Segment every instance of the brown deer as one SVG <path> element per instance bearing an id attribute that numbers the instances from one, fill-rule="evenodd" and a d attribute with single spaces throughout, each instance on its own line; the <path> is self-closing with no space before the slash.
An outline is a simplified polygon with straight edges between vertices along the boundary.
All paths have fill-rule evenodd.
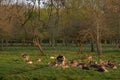
<path id="1" fill-rule="evenodd" d="M 57 59 L 56 63 L 60 66 L 64 66 L 66 62 L 65 56 L 60 55 L 55 59 Z"/>
<path id="2" fill-rule="evenodd" d="M 40 58 L 41 57 L 37 58 L 37 62 L 41 62 L 43 60 Z"/>
<path id="3" fill-rule="evenodd" d="M 103 61 L 101 59 L 99 63 L 96 61 L 95 62 L 91 61 L 89 63 L 90 67 L 94 67 L 94 68 L 98 69 L 99 72 L 107 72 L 109 71 L 105 68 L 107 67 L 105 66 Z"/>
<path id="4" fill-rule="evenodd" d="M 90 54 L 85 57 L 80 59 L 83 61 L 87 61 L 88 62 L 92 61 L 92 57 L 94 57 Z"/>
<path id="5" fill-rule="evenodd" d="M 117 69 L 116 63 L 114 61 L 108 60 L 108 66 L 113 69 Z"/>
<path id="6" fill-rule="evenodd" d="M 30 60 L 26 61 L 27 64 L 31 64 L 34 63 Z"/>
<path id="7" fill-rule="evenodd" d="M 59 66 L 65 68 L 66 66 L 66 61 L 65 56 L 60 55 L 58 56 L 57 57 L 54 63 L 48 62 L 48 65 L 51 66 L 55 67 Z"/>
<path id="8" fill-rule="evenodd" d="M 108 71 L 104 65 L 100 65 L 102 66 L 98 67 L 98 71 L 101 72 L 108 72 Z"/>
<path id="9" fill-rule="evenodd" d="M 78 63 L 78 61 L 74 59 L 74 60 L 71 61 L 70 66 L 73 67 L 77 67 Z"/>
<path id="10" fill-rule="evenodd" d="M 79 63 L 77 67 L 78 67 L 84 70 L 89 70 L 88 64 L 87 66 L 85 63 Z"/>
<path id="11" fill-rule="evenodd" d="M 55 59 L 57 57 L 53 56 L 50 56 L 50 59 Z"/>
<path id="12" fill-rule="evenodd" d="M 52 63 L 50 62 L 48 62 L 48 66 L 53 67 L 57 67 L 58 65 L 56 61 Z"/>
<path id="13" fill-rule="evenodd" d="M 25 54 L 22 54 L 22 56 L 27 64 L 32 64 L 33 63 L 30 59 L 29 55 Z"/>

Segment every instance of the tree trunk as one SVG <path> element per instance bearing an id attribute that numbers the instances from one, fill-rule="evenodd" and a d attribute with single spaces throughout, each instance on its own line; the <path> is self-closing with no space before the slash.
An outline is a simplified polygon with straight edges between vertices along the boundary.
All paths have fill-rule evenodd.
<path id="1" fill-rule="evenodd" d="M 63 46 L 67 46 L 68 44 L 67 45 L 67 40 L 63 40 L 62 43 Z"/>
<path id="2" fill-rule="evenodd" d="M 118 48 L 120 48 L 120 39 L 118 43 Z"/>
<path id="3" fill-rule="evenodd" d="M 99 22 L 97 22 L 97 25 L 96 29 L 97 27 L 96 31 L 97 30 L 96 34 L 97 32 L 96 36 L 96 40 L 97 52 L 99 55 L 102 53 L 101 41 L 100 38 L 100 29 Z"/>
<path id="4" fill-rule="evenodd" d="M 82 43 L 81 42 L 79 43 L 80 49 L 80 54 L 82 54 Z"/>
<path id="5" fill-rule="evenodd" d="M 53 36 L 51 43 L 52 41 L 51 47 L 53 47 L 54 49 L 55 45 L 55 40 Z"/>
<path id="6" fill-rule="evenodd" d="M 119 21 L 118 32 L 118 48 L 120 48 L 120 13 L 119 15 Z"/>
<path id="7" fill-rule="evenodd" d="M 104 42 L 105 46 L 107 44 L 107 40 L 105 38 Z"/>
<path id="8" fill-rule="evenodd" d="M 54 38 L 53 38 L 49 40 L 49 45 L 54 48 L 55 46 L 55 42 Z"/>
<path id="9" fill-rule="evenodd" d="M 92 52 L 96 51 L 94 49 L 94 42 L 92 40 L 90 44 L 91 46 L 91 52 Z"/>
<path id="10" fill-rule="evenodd" d="M 37 47 L 38 47 L 40 52 L 41 52 L 42 55 L 45 55 L 43 51 L 42 47 L 38 39 L 36 38 L 37 39 L 33 39 L 33 44 Z"/>
<path id="11" fill-rule="evenodd" d="M 82 54 L 82 41 L 80 40 L 78 40 L 79 46 L 79 54 Z"/>
<path id="12" fill-rule="evenodd" d="M 22 42 L 22 46 L 25 46 L 25 39 L 23 39 Z"/>
<path id="13" fill-rule="evenodd" d="M 52 46 L 52 43 L 50 39 L 49 40 L 49 46 Z"/>
<path id="14" fill-rule="evenodd" d="M 4 41 L 5 40 L 1 39 L 1 49 L 0 50 L 3 50 L 3 47 Z"/>
<path id="15" fill-rule="evenodd" d="M 118 38 L 116 41 L 116 47 L 119 48 L 120 48 L 120 40 Z"/>
<path id="16" fill-rule="evenodd" d="M 65 40 L 62 40 L 62 45 L 65 46 Z"/>
<path id="17" fill-rule="evenodd" d="M 6 38 L 5 42 L 5 46 L 8 50 L 8 40 Z"/>

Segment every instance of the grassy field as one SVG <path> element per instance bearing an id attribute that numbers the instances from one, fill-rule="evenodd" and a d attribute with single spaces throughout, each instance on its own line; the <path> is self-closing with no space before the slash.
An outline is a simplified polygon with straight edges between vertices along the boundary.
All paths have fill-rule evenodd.
<path id="1" fill-rule="evenodd" d="M 46 54 L 46 56 L 41 56 L 42 60 L 42 62 L 37 63 L 36 60 L 39 55 L 40 55 L 38 49 L 37 49 L 33 47 L 11 47 L 4 51 L 0 51 L 0 80 L 120 80 L 120 66 L 118 65 L 118 69 L 109 69 L 108 68 L 109 72 L 102 72 L 104 73 L 99 72 L 92 68 L 89 70 L 82 70 L 79 68 L 72 68 L 64 69 L 57 67 L 58 68 L 48 67 L 47 64 L 48 62 L 52 62 L 55 60 L 50 60 L 49 57 L 53 55 L 56 55 L 61 54 L 65 56 L 66 56 L 66 58 L 70 60 L 74 59 L 78 59 L 79 57 L 77 53 L 77 50 L 78 52 L 79 48 L 74 46 L 69 46 L 65 47 L 59 46 L 55 48 L 50 48 L 49 46 L 45 45 L 44 48 L 44 50 Z M 93 54 L 93 60 L 99 61 L 97 60 L 101 59 L 105 60 L 107 59 L 115 61 L 118 64 L 120 63 L 120 49 L 118 49 L 109 45 L 105 45 L 107 46 L 103 46 L 103 54 L 100 56 L 99 56 L 95 53 L 90 53 L 92 54 Z M 30 65 L 26 64 L 21 56 L 21 53 L 24 53 L 29 54 L 34 63 Z M 87 53 L 88 55 L 90 52 L 90 50 L 88 46 L 84 46 L 83 55 L 84 57 Z"/>

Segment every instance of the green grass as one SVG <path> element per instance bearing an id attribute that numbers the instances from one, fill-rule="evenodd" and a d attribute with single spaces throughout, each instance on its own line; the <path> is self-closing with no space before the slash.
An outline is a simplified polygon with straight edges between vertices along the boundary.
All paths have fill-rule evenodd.
<path id="1" fill-rule="evenodd" d="M 77 50 L 78 52 L 79 48 L 74 46 L 69 46 L 65 47 L 59 46 L 55 48 L 51 48 L 47 45 L 43 48 L 46 54 L 46 56 L 41 56 L 42 60 L 42 62 L 38 63 L 36 62 L 36 58 L 40 56 L 38 49 L 33 47 L 11 47 L 9 48 L 5 51 L 0 51 L 0 80 L 120 80 L 120 66 L 117 67 L 119 68 L 115 70 L 111 69 L 107 69 L 110 71 L 108 72 L 103 73 L 96 71 L 97 70 L 91 68 L 91 69 L 87 71 L 79 69 L 80 68 L 72 68 L 64 69 L 57 67 L 58 68 L 49 67 L 48 68 L 47 63 L 51 61 L 51 62 L 55 60 L 51 60 L 50 61 L 49 56 L 55 55 L 62 54 L 68 59 L 71 60 L 75 58 L 78 59 L 79 57 L 77 53 Z M 110 46 L 105 46 L 104 44 L 103 49 L 103 54 L 100 56 L 98 56 L 95 52 L 91 54 L 95 55 L 94 56 L 93 59 L 95 60 L 104 59 L 102 60 L 110 59 L 116 61 L 117 64 L 120 63 L 120 49 L 118 49 L 114 47 Z M 22 58 L 21 55 L 21 53 L 25 53 L 29 54 L 34 63 L 31 65 L 26 64 Z M 83 56 L 90 53 L 90 49 L 88 46 L 84 45 Z"/>

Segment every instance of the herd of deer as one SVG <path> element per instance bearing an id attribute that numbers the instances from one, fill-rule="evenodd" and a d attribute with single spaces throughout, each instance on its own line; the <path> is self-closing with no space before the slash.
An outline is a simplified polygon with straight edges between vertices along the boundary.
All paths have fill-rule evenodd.
<path id="1" fill-rule="evenodd" d="M 74 67 L 79 68 L 85 70 L 90 70 L 90 68 L 96 68 L 97 71 L 102 72 L 108 72 L 107 68 L 117 69 L 117 66 L 115 62 L 110 60 L 104 60 L 104 61 L 100 59 L 99 61 L 94 61 L 92 60 L 93 56 L 89 54 L 89 55 L 86 56 L 86 57 L 79 59 L 81 60 L 76 60 L 76 59 L 69 61 L 71 60 L 66 60 L 65 56 L 60 55 L 56 56 L 58 57 L 50 56 L 50 59 L 54 59 L 56 61 L 52 62 L 54 63 L 48 62 L 48 66 L 53 67 L 58 67 L 67 68 Z M 25 54 L 22 54 L 22 56 L 27 64 L 32 64 L 33 63 L 30 59 L 29 55 Z M 41 58 L 39 58 L 35 61 L 40 62 L 41 62 Z"/>

